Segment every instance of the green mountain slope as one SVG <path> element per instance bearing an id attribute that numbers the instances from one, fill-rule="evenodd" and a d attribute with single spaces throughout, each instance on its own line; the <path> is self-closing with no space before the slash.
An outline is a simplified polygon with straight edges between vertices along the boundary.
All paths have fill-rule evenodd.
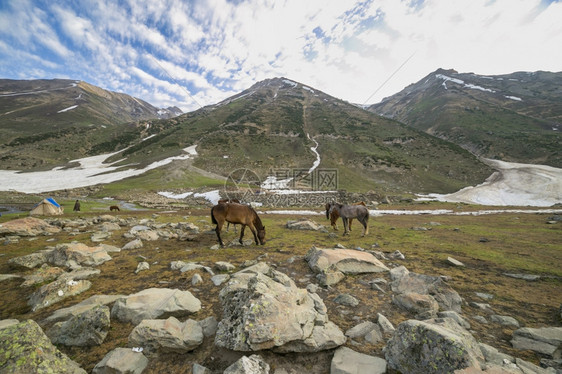
<path id="1" fill-rule="evenodd" d="M 370 107 L 370 111 L 402 122 L 414 128 L 454 143 L 480 156 L 518 162 L 544 164 L 562 168 L 562 138 L 560 134 L 562 127 L 562 73 L 539 72 L 531 73 L 521 72 L 497 76 L 481 76 L 473 74 L 460 74 L 452 70 L 439 69 L 418 82 L 407 87 L 402 91 Z"/>
<path id="2" fill-rule="evenodd" d="M 316 155 L 311 149 L 317 143 L 321 161 L 318 168 L 338 168 L 339 188 L 351 190 L 382 190 L 424 192 L 451 192 L 465 186 L 481 182 L 491 174 L 491 170 L 470 153 L 460 147 L 394 121 L 381 117 L 301 84 L 281 77 L 260 82 L 243 92 L 215 105 L 171 119 L 154 122 L 151 131 L 158 129 L 157 135 L 113 157 L 115 161 L 125 157 L 123 165 L 133 163 L 146 164 L 164 157 L 180 154 L 185 147 L 196 145 L 199 154 L 194 163 L 195 167 L 227 177 L 235 169 L 245 168 L 253 170 L 263 181 L 268 174 L 290 173 L 297 169 L 307 171 L 316 160 Z"/>
<path id="3" fill-rule="evenodd" d="M 26 169 L 56 164 L 61 161 L 120 149 L 139 138 L 141 130 L 136 123 L 140 120 L 146 120 L 172 117 L 182 113 L 178 108 L 159 109 L 143 101 L 125 94 L 108 91 L 84 82 L 68 80 L 56 79 L 52 80 L 0 80 L 0 167 L 4 169 Z"/>

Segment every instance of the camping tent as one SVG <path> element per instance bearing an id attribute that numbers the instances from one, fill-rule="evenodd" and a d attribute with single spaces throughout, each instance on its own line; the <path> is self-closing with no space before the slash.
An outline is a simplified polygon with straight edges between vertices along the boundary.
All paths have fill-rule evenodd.
<path id="1" fill-rule="evenodd" d="M 63 214 L 63 207 L 58 204 L 53 198 L 47 198 L 42 201 L 32 208 L 30 215 L 59 215 Z"/>

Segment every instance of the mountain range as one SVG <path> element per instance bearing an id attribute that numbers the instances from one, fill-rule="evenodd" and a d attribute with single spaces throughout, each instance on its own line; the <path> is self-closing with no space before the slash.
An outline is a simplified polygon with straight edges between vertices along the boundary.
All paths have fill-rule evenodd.
<path id="1" fill-rule="evenodd" d="M 267 79 L 224 101 L 181 115 L 173 107 L 164 112 L 130 96 L 109 92 L 82 82 L 56 80 L 58 85 L 41 91 L 41 84 L 54 81 L 0 81 L 0 168 L 23 170 L 67 166 L 68 161 L 80 157 L 124 150 L 108 159 L 125 167 L 141 167 L 170 156 L 181 155 L 186 147 L 197 145 L 198 157 L 192 162 L 195 169 L 225 176 L 238 169 L 250 169 L 262 179 L 271 174 L 306 173 L 316 163 L 319 169 L 338 170 L 338 188 L 354 191 L 449 192 L 484 181 L 494 171 L 478 157 L 495 158 L 526 163 L 540 163 L 560 167 L 561 163 L 559 130 L 562 115 L 561 92 L 562 73 L 517 73 L 501 76 L 488 77 L 438 70 L 425 78 L 366 110 L 298 82 L 285 78 Z M 43 93 L 13 95 L 27 91 Z"/>

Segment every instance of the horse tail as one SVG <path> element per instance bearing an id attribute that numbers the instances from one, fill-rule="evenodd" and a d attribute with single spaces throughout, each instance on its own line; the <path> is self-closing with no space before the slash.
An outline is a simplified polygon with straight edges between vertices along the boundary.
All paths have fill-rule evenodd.
<path id="1" fill-rule="evenodd" d="M 213 206 L 211 210 L 211 215 L 212 223 L 214 224 L 218 224 L 217 220 L 215 218 L 214 214 L 214 210 L 216 207 L 217 206 Z"/>

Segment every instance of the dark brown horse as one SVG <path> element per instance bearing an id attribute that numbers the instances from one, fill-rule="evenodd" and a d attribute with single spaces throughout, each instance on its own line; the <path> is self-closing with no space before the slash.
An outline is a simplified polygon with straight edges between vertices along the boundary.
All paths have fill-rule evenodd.
<path id="1" fill-rule="evenodd" d="M 337 222 L 338 218 L 340 218 L 339 214 L 336 210 L 332 210 L 331 214 L 329 211 L 330 207 L 330 203 L 326 203 L 326 216 L 328 220 L 329 218 L 331 222 L 331 226 L 332 226 L 334 230 L 337 230 Z M 351 205 L 359 205 L 366 206 L 366 204 L 362 201 L 358 202 Z M 352 222 L 353 218 L 349 218 L 349 226 L 348 230 L 351 231 Z"/>
<path id="2" fill-rule="evenodd" d="M 120 211 L 120 208 L 118 206 L 114 205 L 113 205 L 109 207 L 110 211 Z"/>
<path id="3" fill-rule="evenodd" d="M 242 238 L 243 239 L 245 227 L 248 226 L 252 232 L 256 245 L 260 244 L 264 245 L 266 241 L 265 238 L 265 228 L 255 210 L 251 206 L 234 203 L 229 203 L 225 204 L 216 204 L 211 210 L 212 223 L 216 225 L 215 231 L 219 242 L 221 246 L 225 246 L 220 235 L 224 222 L 236 223 L 242 225 L 241 233 L 239 240 L 240 244 L 243 244 Z"/>
<path id="4" fill-rule="evenodd" d="M 218 204 L 235 203 L 241 204 L 239 203 L 241 202 L 237 199 L 233 198 L 234 199 L 222 199 L 218 200 Z M 229 230 L 230 222 L 227 222 L 227 226 L 226 231 L 228 232 Z M 234 228 L 234 232 L 237 233 L 236 224 L 233 224 Z"/>
<path id="5" fill-rule="evenodd" d="M 344 230 L 344 236 L 349 234 L 348 227 L 348 219 L 355 218 L 360 221 L 364 228 L 363 236 L 368 235 L 368 229 L 369 213 L 368 209 L 364 206 L 360 205 L 344 205 L 336 203 L 329 203 L 327 206 L 327 214 L 336 211 L 343 220 Z"/>

